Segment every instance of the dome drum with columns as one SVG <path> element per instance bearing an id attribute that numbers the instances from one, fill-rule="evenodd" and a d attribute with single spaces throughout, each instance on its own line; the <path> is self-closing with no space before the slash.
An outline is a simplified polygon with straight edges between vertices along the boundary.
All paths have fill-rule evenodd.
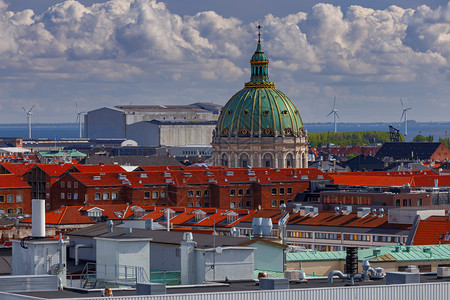
<path id="1" fill-rule="evenodd" d="M 276 88 L 273 82 L 269 82 L 268 71 L 269 60 L 263 51 L 259 39 L 256 50 L 251 60 L 251 78 L 249 82 L 245 83 L 245 87 L 234 95 L 223 108 L 219 117 L 217 126 L 213 133 L 213 156 L 214 164 L 232 167 L 251 167 L 298 168 L 307 167 L 307 155 L 308 151 L 307 134 L 298 110 L 289 98 Z"/>

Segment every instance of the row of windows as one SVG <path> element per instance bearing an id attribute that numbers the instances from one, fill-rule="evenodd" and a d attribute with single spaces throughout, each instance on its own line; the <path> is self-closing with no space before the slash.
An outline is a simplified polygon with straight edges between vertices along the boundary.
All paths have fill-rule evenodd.
<path id="1" fill-rule="evenodd" d="M 277 192 L 277 188 L 272 188 L 272 192 L 271 190 L 272 195 L 285 195 L 285 188 L 279 188 Z M 290 187 L 286 188 L 286 194 L 288 195 L 292 195 L 293 190 L 291 189 L 293 188 Z"/>
<path id="2" fill-rule="evenodd" d="M 244 189 L 238 189 L 237 191 L 237 195 L 240 196 L 244 196 Z M 251 196 L 251 189 L 246 189 L 245 192 L 245 196 Z M 230 192 L 230 196 L 236 196 L 236 191 L 235 189 L 231 189 Z"/>
<path id="3" fill-rule="evenodd" d="M 7 195 L 6 198 L 6 203 L 14 203 L 14 195 Z M 23 202 L 23 196 L 21 195 L 16 195 L 15 198 L 15 202 L 19 203 Z M 5 197 L 4 195 L 0 195 L 0 203 L 5 203 Z"/>
<path id="4" fill-rule="evenodd" d="M 286 200 L 282 200 L 276 201 L 278 200 L 272 200 L 271 205 L 271 206 L 275 208 L 275 207 L 279 207 L 279 205 L 286 204 L 285 201 Z M 286 202 L 289 203 L 293 201 L 289 200 Z"/>
<path id="5" fill-rule="evenodd" d="M 316 239 L 325 239 L 336 240 L 340 240 L 341 238 L 341 234 L 331 233 L 316 233 L 315 236 Z"/>
<path id="6" fill-rule="evenodd" d="M 370 241 L 370 235 L 364 235 L 348 234 L 344 234 L 344 240 L 362 241 Z"/>
<path id="7" fill-rule="evenodd" d="M 149 192 L 151 191 L 145 191 L 144 194 L 144 199 L 153 199 L 166 198 L 166 193 L 165 191 L 157 192 L 159 191 L 155 191 Z"/>
<path id="8" fill-rule="evenodd" d="M 407 236 L 402 238 L 397 236 L 377 236 L 373 236 L 373 241 L 376 242 L 402 243 L 406 243 Z M 340 240 L 342 236 L 341 234 L 333 233 L 315 233 L 315 239 L 321 239 Z M 344 240 L 359 241 L 370 241 L 370 235 L 345 234 L 344 235 Z M 309 232 L 288 231 L 288 237 L 297 238 L 312 238 L 314 233 Z"/>
<path id="9" fill-rule="evenodd" d="M 196 190 L 195 193 L 195 197 L 202 197 L 202 194 L 203 194 L 203 197 L 209 197 L 209 190 L 204 190 L 203 193 L 202 192 L 201 190 Z M 187 196 L 191 198 L 194 197 L 194 191 L 190 190 L 188 190 L 187 195 Z"/>
<path id="10" fill-rule="evenodd" d="M 199 203 L 194 203 L 190 202 L 189 204 L 188 202 L 188 207 L 202 207 L 202 203 L 198 202 Z M 209 202 L 205 202 L 204 204 L 203 202 L 203 207 L 207 208 L 210 207 L 210 203 Z"/>
<path id="11" fill-rule="evenodd" d="M 402 199 L 402 203 L 400 199 L 396 199 L 396 206 L 400 206 L 401 202 L 403 205 L 401 206 L 412 206 L 412 204 L 411 199 Z M 417 206 L 422 206 L 422 199 L 420 198 L 418 199 L 417 200 Z"/>
<path id="12" fill-rule="evenodd" d="M 288 231 L 288 234 L 287 232 L 288 237 L 303 238 L 310 238 L 312 237 L 312 233 L 310 232 L 300 232 L 292 231 Z"/>
<path id="13" fill-rule="evenodd" d="M 72 193 L 70 193 L 64 194 L 66 193 L 61 193 L 61 199 L 65 199 L 67 196 L 67 199 L 70 199 L 68 200 L 72 199 Z M 73 199 L 76 200 L 78 199 L 78 193 L 73 193 Z"/>
<path id="14" fill-rule="evenodd" d="M 117 200 L 118 196 L 118 193 L 114 192 L 110 193 L 95 193 L 94 196 L 94 200 Z"/>
<path id="15" fill-rule="evenodd" d="M 65 181 L 61 181 L 60 186 L 61 188 L 65 188 L 66 187 L 66 183 Z M 68 181 L 67 184 L 67 188 L 72 188 L 72 182 L 70 181 Z M 74 188 L 78 188 L 78 182 L 73 182 L 73 189 Z"/>
<path id="16" fill-rule="evenodd" d="M 183 155 L 211 155 L 211 151 L 182 151 L 183 153 Z"/>
<path id="17" fill-rule="evenodd" d="M 404 236 L 403 241 L 401 237 L 395 236 L 379 236 L 375 235 L 374 237 L 373 235 L 373 241 L 376 242 L 382 242 L 399 243 L 406 243 L 407 239 L 407 237 L 405 237 Z"/>
<path id="18" fill-rule="evenodd" d="M 230 208 L 244 208 L 244 202 L 245 201 L 241 201 L 237 202 L 230 202 Z M 250 201 L 246 201 L 245 203 L 246 207 L 245 205 L 246 208 L 250 208 L 252 206 L 252 202 Z"/>
<path id="19" fill-rule="evenodd" d="M 14 214 L 14 213 L 18 214 L 22 214 L 23 212 L 22 208 L 16 208 L 15 210 L 12 208 L 8 208 L 6 211 L 6 213 L 10 214 Z M 5 210 L 4 209 L 0 209 L 0 214 L 4 214 L 5 212 Z"/>

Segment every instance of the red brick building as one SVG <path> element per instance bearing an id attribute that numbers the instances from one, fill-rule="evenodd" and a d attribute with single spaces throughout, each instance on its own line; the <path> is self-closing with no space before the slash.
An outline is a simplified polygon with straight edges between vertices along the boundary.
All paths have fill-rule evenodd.
<path id="1" fill-rule="evenodd" d="M 25 182 L 20 178 L 13 174 L 0 174 L 0 213 L 17 214 L 27 214 L 31 213 L 31 187 Z"/>
<path id="2" fill-rule="evenodd" d="M 50 197 L 50 189 L 54 182 L 56 182 L 62 175 L 70 170 L 74 166 L 71 164 L 44 164 L 38 163 L 23 175 L 23 179 L 31 186 L 31 199 L 46 199 L 46 210 L 51 210 Z"/>
<path id="3" fill-rule="evenodd" d="M 129 203 L 135 205 L 150 205 L 196 207 L 237 208 L 255 209 L 260 208 L 271 208 L 293 201 L 297 194 L 303 192 L 308 189 L 311 180 L 331 180 L 327 175 L 316 169 L 228 168 L 221 167 L 199 168 L 157 168 L 153 171 L 120 173 L 67 173 L 53 185 L 51 190 L 52 198 L 52 209 L 70 205 L 103 205 L 115 203 Z"/>

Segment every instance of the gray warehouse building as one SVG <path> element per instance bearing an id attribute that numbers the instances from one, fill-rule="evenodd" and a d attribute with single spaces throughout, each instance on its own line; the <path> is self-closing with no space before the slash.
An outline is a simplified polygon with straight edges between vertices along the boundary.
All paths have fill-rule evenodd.
<path id="1" fill-rule="evenodd" d="M 135 140 L 140 146 L 181 146 L 193 144 L 210 144 L 212 139 L 212 133 L 220 113 L 221 105 L 210 103 L 195 103 L 188 105 L 119 105 L 112 107 L 105 107 L 90 111 L 85 116 L 85 136 L 92 139 L 105 138 L 119 138 Z"/>

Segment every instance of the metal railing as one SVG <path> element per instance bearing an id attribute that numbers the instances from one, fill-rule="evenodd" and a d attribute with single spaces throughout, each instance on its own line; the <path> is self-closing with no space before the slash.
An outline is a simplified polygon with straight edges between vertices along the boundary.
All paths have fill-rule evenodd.
<path id="1" fill-rule="evenodd" d="M 174 271 L 152 270 L 148 275 L 143 267 L 123 265 L 101 265 L 93 263 L 87 263 L 80 274 L 67 275 L 67 286 L 89 289 L 123 285 L 134 286 L 138 283 L 163 283 L 167 285 L 177 285 L 181 284 L 181 271 Z"/>

